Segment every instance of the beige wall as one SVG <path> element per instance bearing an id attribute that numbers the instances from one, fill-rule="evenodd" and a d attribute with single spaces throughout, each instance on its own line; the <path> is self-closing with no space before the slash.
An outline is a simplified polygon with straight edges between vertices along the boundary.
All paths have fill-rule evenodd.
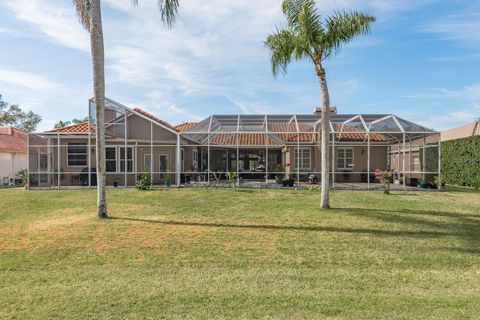
<path id="1" fill-rule="evenodd" d="M 362 172 L 367 172 L 368 164 L 367 146 L 359 146 L 349 147 L 335 146 L 335 171 L 336 173 L 335 180 L 339 182 L 345 181 L 360 182 Z M 388 147 L 384 146 L 371 146 L 370 151 L 370 170 L 374 171 L 375 169 L 386 170 L 388 163 Z M 337 156 L 339 148 L 353 148 L 354 165 L 352 170 L 344 170 L 344 173 L 338 173 L 343 170 L 338 169 L 338 165 Z M 320 173 L 321 169 L 321 148 L 320 144 L 315 146 L 300 146 L 300 148 L 307 148 L 311 150 L 311 165 L 309 170 L 303 170 L 303 173 L 316 172 Z M 294 175 L 296 172 L 297 164 L 294 158 L 295 154 L 294 151 L 296 147 L 292 146 L 287 148 L 287 152 L 285 154 L 287 160 L 290 164 L 288 171 Z M 332 171 L 332 148 L 330 148 L 330 171 Z"/>
<path id="2" fill-rule="evenodd" d="M 27 169 L 27 154 L 23 153 L 9 152 L 0 152 L 0 183 L 3 183 L 5 181 L 3 179 L 7 177 L 10 179 L 18 178 L 18 172 L 23 169 Z"/>
<path id="3" fill-rule="evenodd" d="M 128 117 L 128 139 L 146 140 L 150 141 L 151 135 L 151 130 L 150 121 L 136 115 L 131 115 L 133 116 Z M 176 144 L 177 140 L 177 135 L 174 133 L 166 129 L 155 124 L 153 124 L 153 140 L 160 141 L 163 143 Z"/>
<path id="4" fill-rule="evenodd" d="M 386 169 L 388 156 L 388 147 L 382 146 L 371 146 L 370 151 L 370 168 L 373 169 L 377 168 Z M 359 172 L 367 169 L 367 162 L 368 158 L 367 153 L 367 146 L 356 146 L 354 147 L 345 147 L 346 148 L 353 148 L 354 152 L 354 166 L 351 170 Z M 307 148 L 311 150 L 312 157 L 310 171 L 316 170 L 317 171 L 321 170 L 321 146 L 302 146 L 299 148 Z M 287 160 L 289 159 L 291 170 L 296 172 L 296 165 L 294 157 L 294 151 L 296 147 L 289 147 Z M 332 148 L 330 148 L 330 162 L 332 165 Z M 335 146 L 335 155 L 337 155 L 337 150 L 343 146 Z M 336 160 L 334 164 L 338 164 Z M 337 168 L 335 168 L 336 172 Z"/>

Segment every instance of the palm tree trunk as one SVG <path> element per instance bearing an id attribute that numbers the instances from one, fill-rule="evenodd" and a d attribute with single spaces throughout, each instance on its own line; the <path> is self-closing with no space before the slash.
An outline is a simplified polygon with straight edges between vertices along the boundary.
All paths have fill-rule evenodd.
<path id="1" fill-rule="evenodd" d="M 106 193 L 105 153 L 105 131 L 104 122 L 105 85 L 104 62 L 104 49 L 102 23 L 101 17 L 100 0 L 91 0 L 90 35 L 93 70 L 94 100 L 96 108 L 96 164 L 97 186 L 97 218 L 107 218 Z"/>
<path id="2" fill-rule="evenodd" d="M 330 178 L 329 174 L 330 168 L 329 150 L 330 140 L 329 132 L 330 120 L 330 102 L 325 70 L 319 63 L 316 67 L 317 75 L 319 79 L 322 100 L 321 127 L 321 202 L 320 204 L 321 208 L 330 208 L 329 200 Z"/>

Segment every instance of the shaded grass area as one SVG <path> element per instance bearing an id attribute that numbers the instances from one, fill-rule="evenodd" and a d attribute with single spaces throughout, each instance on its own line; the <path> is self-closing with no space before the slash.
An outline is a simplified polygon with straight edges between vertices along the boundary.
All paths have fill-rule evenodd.
<path id="1" fill-rule="evenodd" d="M 338 318 L 342 319 L 403 318 L 476 318 L 480 309 L 480 193 L 456 190 L 442 193 L 395 193 L 390 196 L 377 192 L 332 191 L 332 210 L 319 210 L 319 191 L 196 189 L 170 189 L 141 192 L 134 190 L 108 190 L 110 219 L 101 221 L 95 218 L 95 192 L 91 190 L 51 191 L 25 191 L 18 189 L 3 189 L 0 195 L 0 318 L 120 318 L 133 319 L 156 318 Z"/>

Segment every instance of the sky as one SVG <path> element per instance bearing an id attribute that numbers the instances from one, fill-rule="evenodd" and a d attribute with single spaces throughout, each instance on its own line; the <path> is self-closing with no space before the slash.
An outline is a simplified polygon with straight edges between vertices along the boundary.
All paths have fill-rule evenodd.
<path id="1" fill-rule="evenodd" d="M 281 0 L 181 0 L 177 22 L 172 30 L 163 26 L 155 0 L 144 0 L 134 7 L 130 0 L 102 0 L 102 7 L 106 64 L 106 96 L 130 107 L 139 107 L 175 125 L 185 121 L 198 121 L 212 114 L 308 114 L 321 103 L 319 84 L 310 61 L 292 62 L 285 75 L 273 77 L 268 52 L 262 43 L 268 34 L 285 23 L 281 10 Z M 318 2 L 319 11 L 326 17 L 336 11 L 361 10 L 377 17 L 369 35 L 358 37 L 325 63 L 332 105 L 336 106 L 339 113 L 393 113 L 430 128 L 441 130 L 460 125 L 480 117 L 480 0 L 327 0 Z M 88 34 L 79 23 L 70 0 L 0 0 L 0 93 L 4 100 L 40 114 L 44 118 L 37 131 L 50 130 L 57 121 L 85 117 L 88 113 L 88 99 L 93 95 L 91 59 Z"/>

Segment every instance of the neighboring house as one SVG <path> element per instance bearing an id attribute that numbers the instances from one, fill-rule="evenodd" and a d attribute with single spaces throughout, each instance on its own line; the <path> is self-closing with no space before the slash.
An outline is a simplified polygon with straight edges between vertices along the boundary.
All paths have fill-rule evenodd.
<path id="1" fill-rule="evenodd" d="M 480 135 L 480 120 L 477 120 L 470 123 L 441 132 L 441 141 L 445 141 L 457 139 L 465 138 L 477 135 Z"/>
<path id="2" fill-rule="evenodd" d="M 11 185 L 15 184 L 15 179 L 20 179 L 18 172 L 23 169 L 27 169 L 27 135 L 24 131 L 11 127 L 0 127 L 0 185 Z"/>
<path id="3" fill-rule="evenodd" d="M 225 180 L 227 173 L 236 173 L 241 185 L 274 185 L 278 179 L 291 177 L 299 183 L 307 182 L 310 173 L 320 178 L 321 151 L 320 140 L 320 111 L 305 115 L 213 115 L 200 122 L 189 122 L 174 126 L 139 108 L 131 109 L 107 98 L 105 117 L 107 186 L 115 182 L 123 186 L 134 186 L 140 174 L 145 171 L 150 174 L 153 185 L 162 185 L 167 181 L 179 185 L 189 182 L 200 185 Z M 332 133 L 331 154 L 331 178 L 334 183 L 370 184 L 376 182 L 373 171 L 393 169 L 399 178 L 425 175 L 425 166 L 415 167 L 412 159 L 415 147 L 425 149 L 418 142 L 434 145 L 439 133 L 393 115 L 342 115 L 333 110 L 330 127 Z M 29 159 L 32 187 L 94 186 L 95 182 L 95 120 L 33 135 L 30 138 Z"/>

